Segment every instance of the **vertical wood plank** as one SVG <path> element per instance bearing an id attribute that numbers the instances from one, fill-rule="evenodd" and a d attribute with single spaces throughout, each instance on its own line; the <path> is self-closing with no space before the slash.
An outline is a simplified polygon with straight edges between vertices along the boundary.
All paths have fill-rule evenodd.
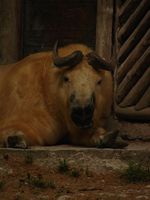
<path id="1" fill-rule="evenodd" d="M 96 36 L 96 49 L 97 53 L 103 57 L 107 60 L 110 61 L 112 56 L 112 35 L 113 17 L 113 0 L 98 0 L 97 3 L 97 19 Z"/>
<path id="2" fill-rule="evenodd" d="M 20 17 L 21 1 L 19 0 L 0 0 L 0 64 L 5 64 L 14 62 L 18 60 L 19 56 L 20 48 L 19 49 L 20 41 Z"/>

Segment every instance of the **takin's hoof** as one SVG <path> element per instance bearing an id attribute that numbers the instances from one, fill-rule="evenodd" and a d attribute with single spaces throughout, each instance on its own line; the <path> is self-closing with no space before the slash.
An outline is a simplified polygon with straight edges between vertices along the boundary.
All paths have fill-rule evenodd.
<path id="1" fill-rule="evenodd" d="M 124 140 L 120 137 L 122 136 L 118 136 L 114 144 L 113 148 L 123 148 L 129 145 L 128 144 L 125 140 Z"/>
<path id="2" fill-rule="evenodd" d="M 128 143 L 122 139 L 119 135 L 119 131 L 117 130 L 110 132 L 106 134 L 102 140 L 101 140 L 99 145 L 97 146 L 100 148 L 123 148 L 129 145 L 128 144 Z"/>
<path id="3" fill-rule="evenodd" d="M 6 146 L 4 147 L 11 148 L 15 148 L 26 149 L 27 148 L 27 144 L 22 134 L 21 135 L 19 131 L 18 133 L 20 134 L 16 135 L 18 134 L 13 135 L 9 135 L 7 138 L 7 140 L 6 140 L 4 145 Z"/>

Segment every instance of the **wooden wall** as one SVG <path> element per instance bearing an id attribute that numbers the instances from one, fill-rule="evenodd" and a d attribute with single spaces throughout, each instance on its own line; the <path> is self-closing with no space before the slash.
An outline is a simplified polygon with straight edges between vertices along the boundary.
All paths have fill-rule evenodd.
<path id="1" fill-rule="evenodd" d="M 120 4 L 117 8 L 118 21 L 116 38 L 117 50 L 117 67 L 115 79 L 116 83 L 115 98 L 116 108 L 116 112 L 118 116 L 124 118 L 133 120 L 148 121 L 150 120 L 150 41 L 150 0 L 144 0 L 142 1 L 138 0 L 134 1 L 128 0 Z"/>
<path id="2" fill-rule="evenodd" d="M 53 47 L 55 42 L 58 40 L 60 41 L 60 45 L 64 45 L 72 43 L 83 43 L 95 49 L 96 31 L 96 27 L 97 5 L 97 0 L 37 0 L 23 0 L 24 3 L 23 8 L 23 51 L 23 55 L 25 56 L 29 54 L 34 52 L 39 51 L 51 50 Z"/>
<path id="3" fill-rule="evenodd" d="M 103 57 L 107 60 L 111 62 L 112 62 L 113 58 L 113 33 L 112 35 L 113 27 L 114 1 L 112 0 L 98 0 L 97 5 L 97 19 L 96 36 L 96 49 L 97 53 Z"/>
<path id="4" fill-rule="evenodd" d="M 99 54 L 108 60 L 112 60 L 112 36 L 113 14 L 113 0 L 85 0 L 81 1 L 75 0 L 72 1 L 68 0 L 63 0 L 64 2 L 68 2 L 67 6 L 60 4 L 60 0 L 57 0 L 57 5 L 55 0 L 47 0 L 43 1 L 39 0 L 0 0 L 0 64 L 11 63 L 16 61 L 22 57 L 36 51 L 49 50 L 57 39 L 63 40 L 63 44 L 74 42 L 81 42 L 86 44 L 93 48 L 96 46 L 96 49 Z M 44 9 L 46 12 L 38 12 L 39 8 Z M 55 9 L 56 13 L 57 19 L 53 18 L 55 17 Z M 41 2 L 46 2 L 41 6 Z M 51 11 L 49 10 L 48 6 L 51 7 Z"/>
<path id="5" fill-rule="evenodd" d="M 20 0 L 0 0 L 0 64 L 2 64 L 11 63 L 17 61 L 19 57 L 20 47 L 21 43 L 20 38 L 20 30 L 21 26 L 20 25 Z"/>

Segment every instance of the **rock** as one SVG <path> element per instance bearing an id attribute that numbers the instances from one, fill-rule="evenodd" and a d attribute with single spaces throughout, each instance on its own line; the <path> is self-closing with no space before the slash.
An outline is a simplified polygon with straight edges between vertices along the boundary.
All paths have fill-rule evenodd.
<path id="1" fill-rule="evenodd" d="M 139 195 L 141 196 L 137 196 L 136 199 L 143 200 L 149 200 L 149 197 L 144 195 Z"/>
<path id="2" fill-rule="evenodd" d="M 12 175 L 13 173 L 13 171 L 10 167 L 10 169 L 5 167 L 4 169 L 4 167 L 0 167 L 0 175 Z"/>
<path id="3" fill-rule="evenodd" d="M 21 193 L 19 192 L 17 192 L 14 197 L 14 200 L 23 200 L 24 199 Z"/>
<path id="4" fill-rule="evenodd" d="M 71 196 L 69 195 L 62 195 L 64 196 L 60 196 L 56 199 L 59 200 L 67 200 L 71 199 Z"/>
<path id="5" fill-rule="evenodd" d="M 40 196 L 39 195 L 38 200 L 50 200 L 50 197 L 47 195 L 41 195 L 43 196 Z"/>
<path id="6" fill-rule="evenodd" d="M 8 175 L 12 175 L 13 174 L 13 170 L 11 169 L 10 168 L 7 172 Z"/>
<path id="7" fill-rule="evenodd" d="M 127 199 L 129 199 L 127 197 L 129 196 L 126 194 L 119 194 L 117 197 L 121 199 L 124 199 L 122 198 Z"/>
<path id="8" fill-rule="evenodd" d="M 145 187 L 149 189 L 150 189 L 150 185 L 146 185 Z"/>

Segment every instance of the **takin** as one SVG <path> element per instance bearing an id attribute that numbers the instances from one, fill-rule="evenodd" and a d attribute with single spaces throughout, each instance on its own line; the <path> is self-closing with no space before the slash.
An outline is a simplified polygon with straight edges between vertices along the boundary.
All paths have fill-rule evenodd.
<path id="1" fill-rule="evenodd" d="M 0 146 L 19 148 L 26 148 L 29 146 L 40 145 L 56 145 L 66 136 L 71 144 L 93 147 L 106 143 L 110 143 L 109 138 L 116 138 L 116 134 L 110 134 L 112 137 L 107 137 L 105 126 L 111 112 L 113 93 L 113 81 L 111 71 L 112 70 L 111 65 L 86 46 L 81 44 L 73 44 L 63 47 L 58 50 L 58 43 L 56 43 L 53 50 L 54 51 L 38 53 L 31 55 L 14 64 L 6 65 L 1 66 L 0 71 Z"/>

